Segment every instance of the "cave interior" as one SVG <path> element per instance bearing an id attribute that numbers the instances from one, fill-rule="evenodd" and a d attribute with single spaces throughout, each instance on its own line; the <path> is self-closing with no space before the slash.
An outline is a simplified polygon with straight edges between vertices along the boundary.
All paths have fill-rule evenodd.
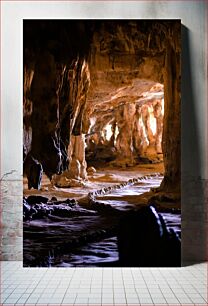
<path id="1" fill-rule="evenodd" d="M 23 109 L 23 157 L 24 189 L 23 208 L 24 266 L 180 266 L 181 207 L 180 198 L 181 177 L 180 152 L 180 128 L 181 28 L 181 20 L 23 20 L 23 60 L 24 64 Z"/>

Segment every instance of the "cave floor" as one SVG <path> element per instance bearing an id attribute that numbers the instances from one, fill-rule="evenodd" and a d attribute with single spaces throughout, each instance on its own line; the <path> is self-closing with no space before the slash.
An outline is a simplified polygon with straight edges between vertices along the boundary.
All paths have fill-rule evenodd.
<path id="1" fill-rule="evenodd" d="M 24 196 L 35 195 L 41 195 L 49 197 L 55 197 L 58 199 L 74 198 L 78 200 L 86 196 L 90 192 L 106 187 L 116 185 L 116 184 L 125 182 L 132 178 L 139 177 L 150 174 L 159 173 L 164 173 L 164 168 L 163 163 L 156 164 L 145 164 L 137 165 L 133 167 L 124 168 L 118 167 L 119 168 L 107 166 L 103 168 L 96 169 L 96 173 L 88 177 L 88 181 L 86 181 L 84 187 L 80 187 L 62 188 L 52 187 L 48 178 L 44 174 L 42 181 L 42 187 L 39 191 L 34 189 L 30 190 L 27 189 L 27 180 L 28 179 L 24 178 L 23 183 Z"/>
<path id="2" fill-rule="evenodd" d="M 55 197 L 59 200 L 63 200 L 67 198 L 73 198 L 77 200 L 80 208 L 80 214 L 72 217 L 60 216 L 51 218 L 47 217 L 24 222 L 24 266 L 57 266 L 61 267 L 74 266 L 114 266 L 118 259 L 116 228 L 120 217 L 128 211 L 133 209 L 141 204 L 147 203 L 150 193 L 149 192 L 150 188 L 155 188 L 159 186 L 162 180 L 163 164 L 151 164 L 149 165 L 141 165 L 126 169 L 112 168 L 99 169 L 86 183 L 84 187 L 64 188 L 57 188 L 51 187 L 48 179 L 44 175 L 42 187 L 42 190 L 38 191 L 34 190 L 26 190 L 26 181 L 24 181 L 24 194 L 26 197 L 30 195 L 38 195 L 47 196 L 48 198 Z M 102 188 L 122 184 L 130 179 L 139 177 L 143 177 L 140 181 L 134 184 L 125 186 L 120 189 L 113 189 L 108 193 L 96 196 L 94 207 L 90 202 L 88 196 L 88 192 L 94 192 Z M 172 213 L 165 210 L 161 213 L 168 227 L 174 229 L 180 235 L 180 212 Z M 152 175 L 150 178 L 146 175 Z"/>

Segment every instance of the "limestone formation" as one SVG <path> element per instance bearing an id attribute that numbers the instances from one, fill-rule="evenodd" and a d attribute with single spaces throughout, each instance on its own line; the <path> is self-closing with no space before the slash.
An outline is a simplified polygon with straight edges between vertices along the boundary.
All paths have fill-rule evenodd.
<path id="1" fill-rule="evenodd" d="M 43 171 L 42 165 L 35 159 L 33 157 L 31 154 L 32 153 L 28 153 L 25 158 L 24 161 L 24 173 L 26 176 L 28 180 L 28 189 L 34 188 L 39 190 L 41 186 L 41 182 Z"/>
<path id="2" fill-rule="evenodd" d="M 85 135 L 83 134 L 78 136 L 73 136 L 72 134 L 71 141 L 69 148 L 68 155 L 71 161 L 70 163 L 69 174 L 70 174 L 72 178 L 80 179 L 80 178 L 84 180 L 87 179 L 87 170 L 86 172 L 87 166 L 85 158 Z"/>
<path id="3" fill-rule="evenodd" d="M 96 162 L 111 162 L 115 165 L 128 166 L 142 162 L 160 162 L 164 157 L 165 176 L 160 189 L 165 191 L 174 190 L 178 192 L 180 188 L 180 21 L 136 21 L 114 20 L 104 21 L 100 20 L 82 21 L 54 21 L 50 20 L 32 21 L 24 21 L 24 143 L 26 154 L 30 152 L 35 160 L 42 165 L 44 171 L 51 180 L 54 175 L 62 174 L 66 179 L 87 180 L 85 149 L 86 145 L 88 162 L 92 156 Z"/>
<path id="4" fill-rule="evenodd" d="M 96 169 L 94 167 L 91 167 L 87 168 L 87 171 L 88 175 L 92 175 L 96 173 Z"/>

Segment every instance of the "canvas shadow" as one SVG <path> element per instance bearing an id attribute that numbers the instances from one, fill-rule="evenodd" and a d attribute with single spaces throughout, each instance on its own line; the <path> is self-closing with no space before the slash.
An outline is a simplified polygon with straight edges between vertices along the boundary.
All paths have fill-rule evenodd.
<path id="1" fill-rule="evenodd" d="M 205 217 L 206 207 L 204 189 L 205 188 L 202 171 L 203 168 L 202 151 L 199 140 L 200 138 L 199 123 L 197 120 L 197 104 L 201 101 L 196 101 L 194 91 L 194 72 L 192 69 L 192 56 L 190 48 L 190 30 L 182 24 L 182 48 L 181 61 L 182 65 L 181 70 L 181 170 L 182 174 L 181 185 L 182 221 L 182 247 L 181 251 L 182 255 L 182 266 L 190 265 L 190 264 L 202 262 L 206 260 L 206 231 L 205 226 L 206 222 Z"/>

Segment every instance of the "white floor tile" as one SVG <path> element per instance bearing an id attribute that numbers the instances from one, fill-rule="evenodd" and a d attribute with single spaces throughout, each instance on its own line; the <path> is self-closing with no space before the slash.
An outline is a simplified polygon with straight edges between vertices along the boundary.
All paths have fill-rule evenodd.
<path id="1" fill-rule="evenodd" d="M 153 301 L 150 299 L 140 299 L 140 303 L 141 305 L 146 304 L 153 304 Z"/>
<path id="2" fill-rule="evenodd" d="M 77 297 L 66 297 L 63 299 L 63 303 L 74 303 L 76 298 Z"/>
<path id="3" fill-rule="evenodd" d="M 28 304 L 36 304 L 38 302 L 39 298 L 40 297 L 34 298 L 30 298 L 30 296 L 26 302 Z"/>
<path id="4" fill-rule="evenodd" d="M 113 297 L 105 297 L 103 298 L 102 299 L 102 303 L 108 302 L 109 304 L 109 302 L 113 303 L 114 300 Z"/>
<path id="5" fill-rule="evenodd" d="M 179 301 L 175 298 L 165 298 L 165 299 L 167 303 L 167 304 L 171 304 L 171 303 L 175 304 L 179 304 Z"/>
<path id="6" fill-rule="evenodd" d="M 90 297 L 88 301 L 89 305 L 95 305 L 93 304 L 100 305 L 101 305 L 101 299 L 92 299 Z"/>
<path id="7" fill-rule="evenodd" d="M 32 304 L 43 305 L 72 305 L 102 305 L 136 305 L 162 305 L 163 302 L 166 305 L 207 305 L 207 264 L 200 264 L 182 268 L 157 268 L 153 269 L 149 268 L 130 268 L 126 269 L 100 268 L 68 268 L 56 268 L 48 269 L 30 268 L 24 269 L 21 262 L 0 262 L 2 275 L 1 280 L 1 291 L 2 289 L 1 300 L 4 305 L 20 305 L 26 303 L 26 305 Z"/>
<path id="8" fill-rule="evenodd" d="M 81 305 L 85 305 L 86 304 L 87 306 L 88 302 L 88 298 L 83 298 L 85 299 L 77 299 L 75 300 L 75 304 Z"/>
<path id="9" fill-rule="evenodd" d="M 131 304 L 136 304 L 137 303 L 138 304 L 139 303 L 139 299 L 137 298 L 127 298 L 127 303 L 129 304 L 133 303 Z"/>
<path id="10" fill-rule="evenodd" d="M 137 299 L 137 294 L 127 294 L 126 292 L 126 298 L 129 299 L 133 299 L 131 298 Z"/>

